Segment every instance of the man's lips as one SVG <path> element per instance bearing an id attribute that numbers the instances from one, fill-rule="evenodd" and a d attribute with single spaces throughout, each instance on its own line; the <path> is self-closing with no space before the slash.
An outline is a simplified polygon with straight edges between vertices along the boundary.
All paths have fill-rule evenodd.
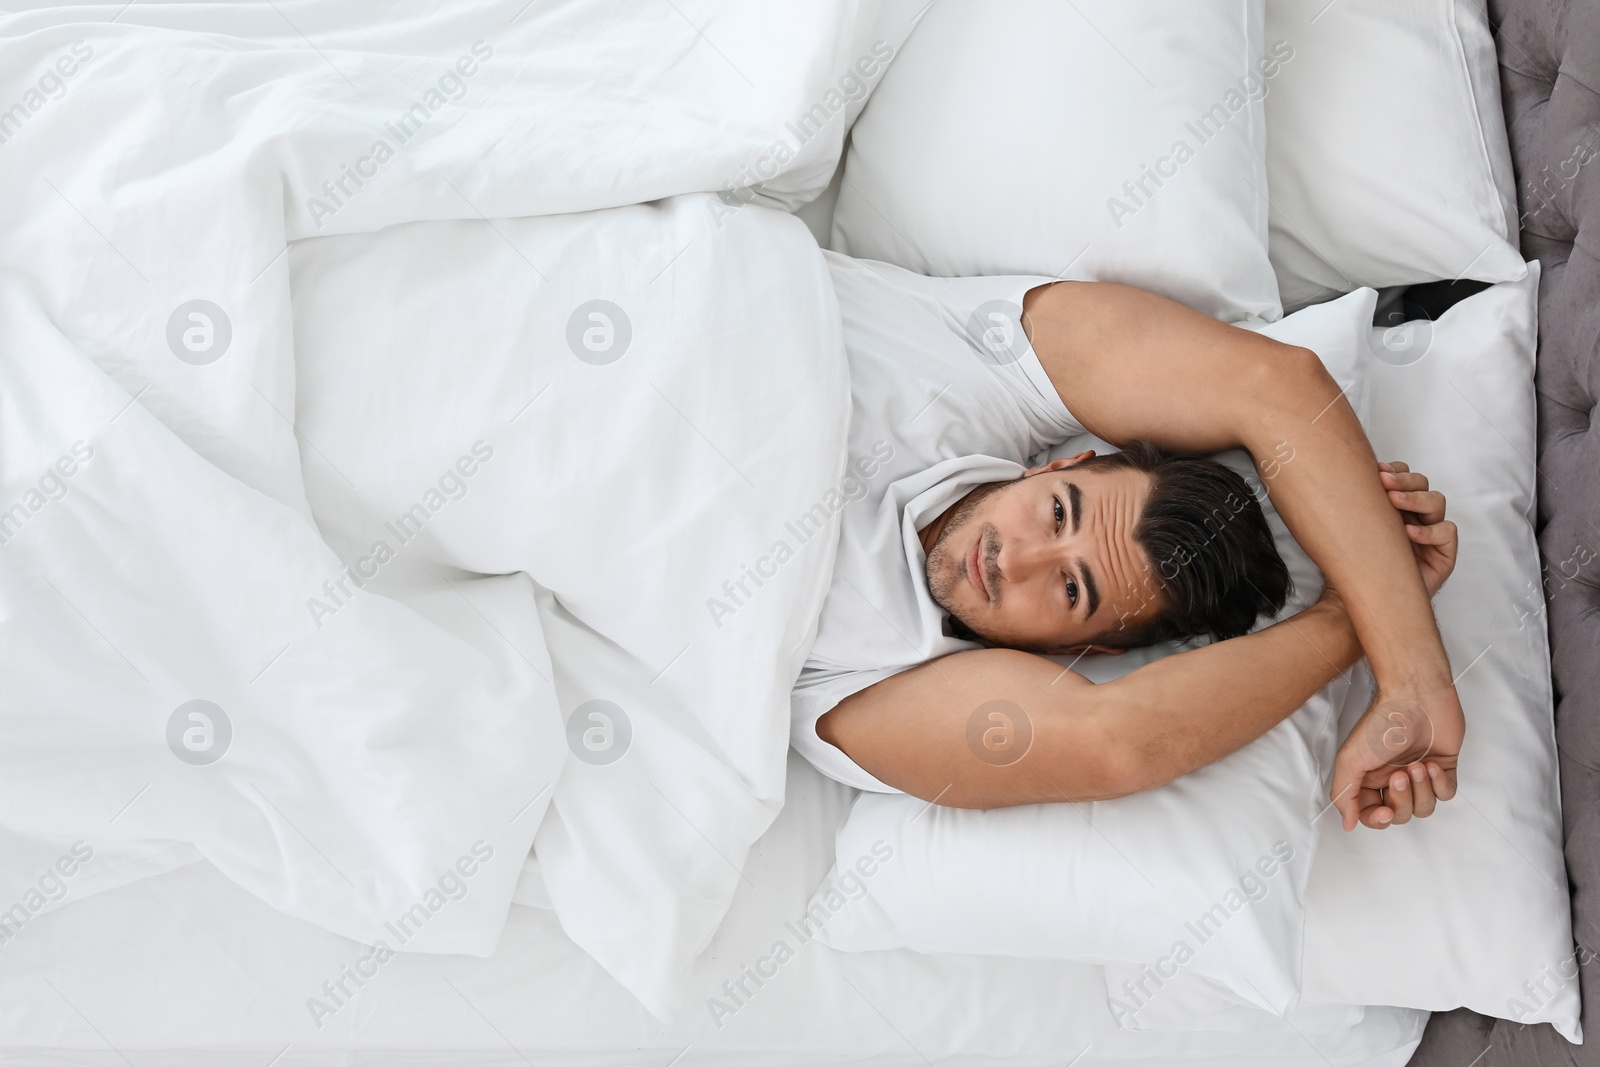
<path id="1" fill-rule="evenodd" d="M 985 583 L 983 572 L 983 538 L 980 532 L 968 554 L 967 563 L 968 577 L 987 603 L 991 599 L 989 591 Z"/>

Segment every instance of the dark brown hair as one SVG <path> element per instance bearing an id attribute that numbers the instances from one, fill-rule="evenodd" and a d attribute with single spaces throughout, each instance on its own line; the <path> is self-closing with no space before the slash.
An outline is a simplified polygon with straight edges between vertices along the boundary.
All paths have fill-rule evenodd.
<path id="1" fill-rule="evenodd" d="M 1221 640 L 1248 633 L 1259 617 L 1276 615 L 1283 607 L 1292 588 L 1288 571 L 1274 544 L 1270 527 L 1250 485 L 1230 467 L 1203 457 L 1167 453 L 1147 442 L 1134 440 L 1115 453 L 1094 456 L 1076 465 L 1075 470 L 1135 469 L 1150 477 L 1151 489 L 1132 536 L 1148 559 L 1150 592 L 1158 604 L 1156 617 L 1140 626 L 1121 619 L 1095 643 L 1113 647 L 1135 647 L 1165 641 L 1205 637 Z"/>

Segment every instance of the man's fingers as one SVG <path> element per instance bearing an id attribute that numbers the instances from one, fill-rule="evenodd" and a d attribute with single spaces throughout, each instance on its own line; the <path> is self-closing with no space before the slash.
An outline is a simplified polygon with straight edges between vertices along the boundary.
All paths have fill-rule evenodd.
<path id="1" fill-rule="evenodd" d="M 1414 542 L 1420 544 L 1440 546 L 1447 545 L 1454 541 L 1457 535 L 1457 528 L 1454 522 L 1447 520 L 1428 525 L 1405 524 L 1406 535 Z"/>
<path id="2" fill-rule="evenodd" d="M 1346 832 L 1353 830 L 1358 822 L 1362 806 L 1360 797 L 1363 792 L 1371 792 L 1376 797 L 1376 790 L 1362 790 L 1359 775 L 1352 778 L 1349 774 L 1340 772 L 1336 764 L 1331 801 L 1341 815 L 1342 828 Z"/>
<path id="3" fill-rule="evenodd" d="M 1402 769 L 1390 775 L 1385 793 L 1385 800 L 1393 811 L 1392 825 L 1402 825 L 1410 821 L 1413 811 L 1413 792 L 1410 786 L 1410 778 L 1406 770 Z"/>
<path id="4" fill-rule="evenodd" d="M 1417 761 L 1406 768 L 1411 780 L 1413 815 L 1417 818 L 1426 818 L 1432 814 L 1436 806 L 1436 797 L 1432 787 L 1432 781 L 1424 764 Z"/>
<path id="5" fill-rule="evenodd" d="M 1385 829 L 1393 822 L 1394 810 L 1383 802 L 1381 793 L 1376 789 L 1363 789 L 1359 795 L 1359 822 L 1369 828 L 1380 830 Z"/>
<path id="6" fill-rule="evenodd" d="M 1387 495 L 1392 505 L 1397 509 L 1415 514 L 1423 524 L 1434 524 L 1443 520 L 1445 514 L 1446 502 L 1444 495 L 1436 491 L 1405 491 L 1390 489 Z"/>
<path id="7" fill-rule="evenodd" d="M 1413 472 L 1399 473 L 1380 472 L 1380 480 L 1386 489 L 1398 489 L 1408 491 L 1428 490 L 1429 486 L 1429 480 L 1425 475 Z"/>
<path id="8" fill-rule="evenodd" d="M 1428 766 L 1429 774 L 1435 796 L 1442 801 L 1449 801 L 1457 794 L 1457 779 L 1456 768 L 1444 769 L 1437 764 L 1429 761 Z"/>
<path id="9" fill-rule="evenodd" d="M 1331 802 L 1340 813 L 1342 828 L 1347 833 L 1355 827 L 1360 812 L 1360 808 L 1353 791 L 1347 788 L 1342 793 L 1336 790 Z"/>
<path id="10" fill-rule="evenodd" d="M 1409 465 L 1402 461 L 1392 460 L 1378 464 L 1380 468 L 1395 473 L 1405 473 L 1410 471 Z"/>
<path id="11" fill-rule="evenodd" d="M 1443 519 L 1446 507 L 1446 497 L 1438 491 L 1422 489 L 1410 490 L 1392 489 L 1387 492 L 1391 502 L 1398 509 L 1415 513 L 1429 523 L 1437 522 Z"/>

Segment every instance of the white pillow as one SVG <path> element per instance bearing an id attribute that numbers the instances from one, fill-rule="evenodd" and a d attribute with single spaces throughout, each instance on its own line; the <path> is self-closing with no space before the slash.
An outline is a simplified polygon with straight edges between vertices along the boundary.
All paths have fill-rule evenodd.
<path id="1" fill-rule="evenodd" d="M 1032 274 L 1123 282 L 1152 290 L 1227 321 L 1280 317 L 1277 289 L 1268 258 L 1263 96 L 1284 67 L 1262 40 L 1263 0 L 990 0 L 935 3 L 903 47 L 852 130 L 830 247 L 856 257 L 883 260 L 932 276 Z"/>
<path id="2" fill-rule="evenodd" d="M 1494 282 L 1520 279 L 1525 268 L 1514 243 L 1517 232 L 1514 182 L 1501 106 L 1495 48 L 1481 0 L 1266 0 L 1266 39 L 1287 41 L 1294 51 L 1266 102 L 1271 213 L 1270 252 L 1286 310 L 1362 286 L 1383 287 L 1463 277 Z"/>
<path id="3" fill-rule="evenodd" d="M 1563 850 L 1548 643 L 1541 581 L 1561 582 L 1593 560 L 1596 542 L 1566 546 L 1543 574 L 1533 526 L 1536 479 L 1534 371 L 1539 264 L 1533 263 L 1525 279 L 1492 287 L 1451 307 L 1438 321 L 1376 331 L 1370 358 L 1370 435 L 1380 456 L 1408 461 L 1445 493 L 1461 538 L 1459 565 L 1434 602 L 1468 720 L 1458 796 L 1429 818 L 1379 832 L 1342 833 L 1335 818 L 1324 819 L 1306 907 L 1305 1001 L 1396 1005 L 1436 1010 L 1461 1007 L 1526 1023 L 1549 1021 L 1569 1040 L 1579 1040 L 1579 1000 Z M 1355 685 L 1348 717 L 1359 714 L 1370 691 Z"/>
<path id="4" fill-rule="evenodd" d="M 1217 981 L 1242 1000 L 1276 1012 L 1290 1009 L 1298 996 L 1303 896 L 1315 834 L 1313 823 L 1327 805 L 1323 781 L 1335 747 L 1334 727 L 1349 681 L 1339 680 L 1317 695 L 1283 724 L 1233 755 L 1152 791 L 1098 803 L 1033 805 L 988 811 L 936 807 L 904 794 L 862 794 L 837 838 L 837 866 L 811 904 L 829 911 L 822 938 L 835 948 L 852 951 L 909 947 L 926 952 L 962 952 L 1131 964 L 1151 972 L 1137 997 L 1113 988 L 1111 1010 L 1128 1026 L 1178 973 Z M 1376 294 L 1366 290 L 1262 328 L 1259 332 L 1316 350 L 1334 375 L 1356 395 Z M 1266 511 L 1297 588 L 1287 612 L 1309 603 L 1321 589 L 1317 572 L 1269 506 Z M 1101 683 L 1173 650 L 1166 646 L 1115 657 L 1088 657 L 1076 669 Z M 1263 498 L 1248 455 L 1237 451 L 1220 457 L 1249 477 Z M 1081 436 L 1050 451 L 1062 455 L 1100 442 Z M 1291 451 L 1264 459 L 1263 474 L 1294 460 Z M 835 888 L 840 875 L 867 887 L 856 895 Z"/>

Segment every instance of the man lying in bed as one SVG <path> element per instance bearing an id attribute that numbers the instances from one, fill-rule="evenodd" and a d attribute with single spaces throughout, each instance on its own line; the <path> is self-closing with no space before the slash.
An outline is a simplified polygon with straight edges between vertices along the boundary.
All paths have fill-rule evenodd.
<path id="1" fill-rule="evenodd" d="M 1454 562 L 1455 534 L 1441 496 L 1402 464 L 1380 466 L 1342 392 L 1312 352 L 1221 323 L 1161 297 L 1125 286 L 1028 278 L 938 279 L 828 254 L 846 326 L 854 398 L 849 469 L 836 566 L 814 649 L 793 692 L 795 747 L 826 774 L 864 789 L 906 792 L 940 804 L 970 807 L 1109 798 L 1154 787 L 1236 750 L 1277 724 L 1365 653 L 1377 678 L 1377 698 L 1338 751 L 1333 794 L 1346 828 L 1400 824 L 1453 796 L 1464 721 L 1429 599 Z M 1199 455 L 1243 447 L 1257 460 L 1276 510 L 1331 586 L 1311 609 L 1244 637 L 1257 618 L 1282 609 L 1289 582 L 1262 513 L 1242 478 Z M 1165 658 L 1098 686 L 1042 654 L 1078 655 L 1204 635 L 1224 640 Z M 1125 450 L 1026 466 L 1028 458 L 1086 428 Z M 999 757 L 983 741 L 991 727 L 1016 748 Z"/>

